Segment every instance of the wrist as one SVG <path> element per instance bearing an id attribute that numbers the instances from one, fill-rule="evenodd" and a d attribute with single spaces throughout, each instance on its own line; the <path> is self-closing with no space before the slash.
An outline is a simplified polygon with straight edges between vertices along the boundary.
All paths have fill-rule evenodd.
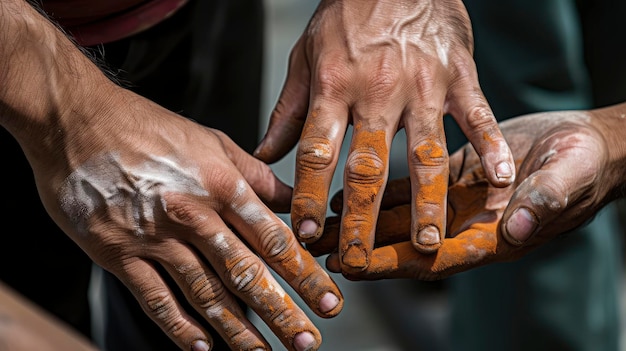
<path id="1" fill-rule="evenodd" d="M 609 165 L 607 171 L 610 180 L 615 184 L 612 199 L 617 198 L 626 197 L 626 103 L 621 103 L 592 111 L 595 124 L 605 138 L 607 144 Z"/>

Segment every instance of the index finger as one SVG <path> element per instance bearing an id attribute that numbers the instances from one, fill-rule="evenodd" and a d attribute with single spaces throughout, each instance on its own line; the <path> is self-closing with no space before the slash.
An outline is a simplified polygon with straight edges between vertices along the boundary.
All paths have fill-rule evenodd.
<path id="1" fill-rule="evenodd" d="M 455 237 L 444 239 L 440 248 L 434 254 L 423 254 L 415 250 L 411 242 L 407 241 L 378 248 L 373 251 L 370 264 L 365 271 L 348 274 L 344 273 L 345 277 L 352 280 L 372 280 L 402 278 L 407 278 L 423 280 L 433 280 L 442 279 L 457 273 L 489 263 L 496 260 L 514 260 L 518 255 L 513 247 L 504 240 L 497 230 L 499 221 L 496 213 L 486 214 L 484 223 L 475 223 Z M 334 253 L 328 256 L 326 264 L 329 270 L 337 273 L 341 272 L 338 255 Z"/>
<path id="2" fill-rule="evenodd" d="M 312 105 L 313 109 L 307 118 L 298 147 L 296 157 L 296 169 L 291 211 L 291 218 L 295 232 L 299 239 L 304 242 L 315 242 L 321 234 L 327 208 L 328 194 L 338 160 L 342 142 L 347 128 L 348 118 L 347 106 L 343 103 L 326 99 L 321 99 Z"/>

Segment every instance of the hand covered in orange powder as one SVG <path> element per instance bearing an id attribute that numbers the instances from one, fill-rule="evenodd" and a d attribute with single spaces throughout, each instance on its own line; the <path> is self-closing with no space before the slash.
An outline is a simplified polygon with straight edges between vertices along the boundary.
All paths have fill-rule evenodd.
<path id="1" fill-rule="evenodd" d="M 582 225 L 607 203 L 623 194 L 622 188 L 626 179 L 626 143 L 623 139 L 626 131 L 623 119 L 626 114 L 626 104 L 588 111 L 552 112 L 522 116 L 503 122 L 500 126 L 513 152 L 516 162 L 518 179 L 512 187 L 497 188 L 489 184 L 477 155 L 469 144 L 451 156 L 448 207 L 447 237 L 438 251 L 432 254 L 423 254 L 413 250 L 410 240 L 411 204 L 409 179 L 401 179 L 389 182 L 382 203 L 383 210 L 378 218 L 376 239 L 377 247 L 373 252 L 372 261 L 366 270 L 359 273 L 343 272 L 346 277 L 354 280 L 392 278 L 440 279 L 456 273 L 493 262 L 514 260 L 561 234 Z M 342 272 L 337 247 L 339 232 L 339 217 L 330 217 L 321 240 L 306 247 L 316 256 L 334 251 L 327 259 L 327 267 L 334 272 Z M 334 211 L 340 210 L 342 197 L 339 193 L 333 200 L 332 207 Z"/>
<path id="2" fill-rule="evenodd" d="M 326 213 L 329 189 L 345 134 L 350 123 L 355 127 L 344 173 L 344 203 L 340 237 L 341 264 L 344 270 L 356 272 L 367 268 L 374 242 L 375 223 L 371 219 L 377 217 L 388 174 L 389 153 L 393 137 L 400 128 L 405 128 L 408 140 L 412 200 L 416 205 L 412 208 L 411 241 L 420 252 L 432 252 L 440 246 L 445 234 L 445 211 L 448 171 L 448 155 L 443 127 L 443 114 L 452 114 L 477 151 L 489 182 L 498 187 L 508 186 L 514 180 L 514 161 L 479 85 L 473 57 L 473 37 L 470 20 L 461 0 L 344 1 L 340 0 L 322 0 L 307 28 L 291 51 L 288 75 L 264 139 L 255 152 L 255 156 L 267 162 L 278 161 L 299 141 L 296 157 L 296 171 L 291 217 L 295 232 L 303 242 L 312 243 L 321 236 Z"/>

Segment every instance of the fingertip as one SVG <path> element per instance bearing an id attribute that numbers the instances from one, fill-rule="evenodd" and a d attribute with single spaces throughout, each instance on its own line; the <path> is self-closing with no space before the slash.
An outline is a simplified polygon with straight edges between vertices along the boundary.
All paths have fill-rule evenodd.
<path id="1" fill-rule="evenodd" d="M 211 350 L 211 348 L 209 344 L 206 340 L 197 340 L 193 342 L 191 346 L 191 351 L 207 351 Z"/>
<path id="2" fill-rule="evenodd" d="M 299 333 L 295 335 L 293 342 L 294 348 L 298 351 L 305 351 L 314 350 L 318 347 L 318 343 L 316 339 L 313 334 L 307 331 Z"/>
<path id="3" fill-rule="evenodd" d="M 361 245 L 354 244 L 349 246 L 343 254 L 341 258 L 341 262 L 343 266 L 347 269 L 347 272 L 359 272 L 364 270 L 368 267 L 369 263 L 369 258 L 366 251 Z"/>
<path id="4" fill-rule="evenodd" d="M 305 242 L 309 243 L 315 239 L 319 236 L 318 232 L 320 227 L 314 220 L 310 219 L 306 219 L 301 221 L 298 227 L 297 234 L 300 239 Z"/>
<path id="5" fill-rule="evenodd" d="M 429 225 L 420 230 L 417 234 L 413 236 L 412 242 L 414 247 L 418 252 L 426 254 L 430 254 L 436 252 L 442 245 L 440 237 L 440 233 L 436 226 Z"/>
<path id="6" fill-rule="evenodd" d="M 337 252 L 336 252 L 329 254 L 326 259 L 326 268 L 332 273 L 341 273 L 341 265 L 339 260 L 339 256 Z"/>
<path id="7" fill-rule="evenodd" d="M 508 161 L 504 161 L 497 164 L 495 168 L 495 174 L 499 182 L 507 185 L 511 184 L 514 180 L 515 176 L 514 168 Z"/>
<path id="8" fill-rule="evenodd" d="M 523 245 L 533 234 L 538 226 L 538 220 L 535 214 L 527 208 L 521 207 L 516 209 L 506 221 L 503 229 L 505 238 L 510 244 L 518 246 Z"/>
<path id="9" fill-rule="evenodd" d="M 327 315 L 336 315 L 341 310 L 340 299 L 334 294 L 330 292 L 326 292 L 320 300 L 319 305 L 319 310 L 323 313 Z"/>

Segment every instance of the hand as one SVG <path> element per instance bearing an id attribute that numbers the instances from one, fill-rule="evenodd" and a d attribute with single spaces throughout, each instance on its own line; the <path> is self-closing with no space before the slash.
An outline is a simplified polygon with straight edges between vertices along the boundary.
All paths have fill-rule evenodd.
<path id="1" fill-rule="evenodd" d="M 238 297 L 258 314 L 289 350 L 318 349 L 321 342 L 320 332 L 273 277 L 270 268 L 292 286 L 310 308 L 321 317 L 332 317 L 339 313 L 343 304 L 341 293 L 329 276 L 303 248 L 291 231 L 272 211 L 288 211 L 292 191 L 278 180 L 267 165 L 241 150 L 224 133 L 201 126 L 114 84 L 59 31 L 25 2 L 20 0 L 6 0 L 0 6 L 0 22 L 4 45 L 0 45 L 0 61 L 5 63 L 0 71 L 0 124 L 17 139 L 31 165 L 42 201 L 51 217 L 95 262 L 118 277 L 132 292 L 146 313 L 182 350 L 204 350 L 211 337 L 181 306 L 173 292 L 179 289 L 189 302 L 220 334 L 234 350 L 269 349 L 269 345 L 238 305 Z M 171 276 L 177 287 L 166 284 L 166 276 Z"/>
<path id="2" fill-rule="evenodd" d="M 432 252 L 440 246 L 445 233 L 445 211 L 448 171 L 448 156 L 443 127 L 443 114 L 452 114 L 478 152 L 489 182 L 498 187 L 508 186 L 514 180 L 514 163 L 491 110 L 480 89 L 472 56 L 473 42 L 470 21 L 461 0 L 431 1 L 408 0 L 367 2 L 357 1 L 323 0 L 290 55 L 289 73 L 265 137 L 254 155 L 267 162 L 274 162 L 284 155 L 299 141 L 296 159 L 296 173 L 291 215 L 294 230 L 302 241 L 312 243 L 321 236 L 327 206 L 328 192 L 348 124 L 355 125 L 344 176 L 344 204 L 339 246 L 342 269 L 355 273 L 368 267 L 374 239 L 375 221 L 388 174 L 389 152 L 393 137 L 400 128 L 405 128 L 408 140 L 412 200 L 414 204 L 410 234 L 413 245 L 421 252 Z"/>
<path id="3" fill-rule="evenodd" d="M 478 157 L 469 144 L 450 157 L 450 179 L 448 203 L 448 236 L 437 253 L 429 255 L 412 251 L 410 240 L 410 183 L 408 179 L 392 180 L 386 189 L 377 226 L 377 246 L 368 269 L 360 273 L 343 272 L 350 279 L 412 278 L 425 279 L 441 279 L 456 273 L 493 262 L 514 260 L 555 237 L 585 223 L 603 206 L 623 193 L 620 189 L 626 178 L 623 139 L 624 127 L 621 118 L 626 110 L 626 104 L 586 112 L 580 111 L 539 113 L 511 119 L 500 125 L 516 159 L 518 179 L 513 187 L 497 188 L 488 183 Z M 339 217 L 330 217 L 321 240 L 306 247 L 315 255 L 327 254 L 337 247 L 339 232 Z M 333 252 L 327 259 L 327 267 L 334 272 L 342 272 L 338 255 Z M 334 210 L 340 210 L 341 198 L 340 193 L 331 204 Z"/>
<path id="4" fill-rule="evenodd" d="M 319 346 L 320 334 L 304 313 L 294 303 L 272 276 L 267 266 L 275 271 L 300 294 L 306 303 L 321 317 L 333 317 L 341 308 L 339 290 L 314 259 L 303 249 L 287 226 L 260 199 L 275 205 L 274 209 L 287 209 L 292 190 L 276 178 L 267 166 L 241 150 L 222 132 L 205 128 L 139 98 L 112 102 L 126 107 L 124 114 L 135 118 L 113 118 L 114 125 L 95 125 L 86 130 L 67 131 L 69 143 L 58 148 L 65 153 L 46 161 L 38 160 L 33 166 L 44 203 L 55 220 L 97 263 L 117 276 L 134 294 L 146 312 L 183 349 L 189 349 L 193 341 L 206 339 L 206 332 L 179 307 L 171 290 L 180 288 L 188 299 L 207 319 L 234 349 L 269 346 L 236 303 L 237 296 L 259 314 L 289 349 L 300 343 Z M 159 266 L 177 282 L 178 287 L 167 286 L 160 274 Z M 56 160 L 69 160 L 62 164 Z"/>

